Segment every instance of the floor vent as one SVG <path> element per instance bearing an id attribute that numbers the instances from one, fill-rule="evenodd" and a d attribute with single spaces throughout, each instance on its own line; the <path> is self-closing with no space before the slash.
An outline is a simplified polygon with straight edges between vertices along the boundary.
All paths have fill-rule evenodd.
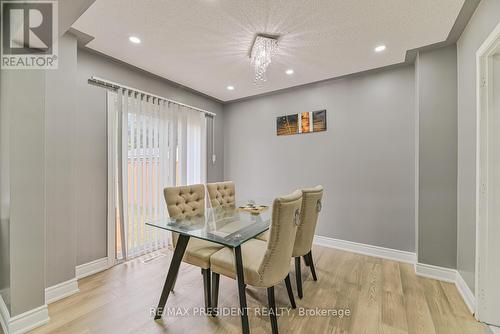
<path id="1" fill-rule="evenodd" d="M 164 257 L 167 255 L 163 253 L 155 253 L 145 257 L 141 258 L 141 262 L 146 264 L 151 262 L 159 258 Z"/>

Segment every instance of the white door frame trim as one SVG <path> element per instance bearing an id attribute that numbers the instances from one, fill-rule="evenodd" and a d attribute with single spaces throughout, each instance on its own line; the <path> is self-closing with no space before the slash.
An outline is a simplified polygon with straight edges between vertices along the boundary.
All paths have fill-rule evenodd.
<path id="1" fill-rule="evenodd" d="M 484 283 L 482 278 L 486 277 L 487 273 L 487 269 L 486 265 L 480 266 L 481 260 L 487 259 L 488 248 L 485 241 L 481 242 L 483 236 L 487 234 L 488 228 L 487 202 L 488 186 L 488 173 L 487 146 L 489 138 L 487 131 L 487 117 L 491 111 L 491 107 L 488 102 L 488 97 L 491 93 L 490 89 L 492 85 L 488 83 L 492 80 L 491 70 L 492 66 L 488 66 L 492 56 L 500 45 L 500 22 L 483 43 L 476 53 L 476 124 L 477 128 L 476 135 L 476 250 L 475 273 L 475 289 L 476 309 L 475 315 L 478 320 L 482 319 L 481 312 L 485 312 L 484 289 Z"/>
<path id="2" fill-rule="evenodd" d="M 116 190 L 114 182 L 116 179 L 116 166 L 115 162 L 116 150 L 116 144 L 115 140 L 116 136 L 116 113 L 115 108 L 111 108 L 113 101 L 110 100 L 111 91 L 107 91 L 106 97 L 107 125 L 107 258 L 108 264 L 107 262 L 108 269 L 116 264 L 116 194 Z"/>

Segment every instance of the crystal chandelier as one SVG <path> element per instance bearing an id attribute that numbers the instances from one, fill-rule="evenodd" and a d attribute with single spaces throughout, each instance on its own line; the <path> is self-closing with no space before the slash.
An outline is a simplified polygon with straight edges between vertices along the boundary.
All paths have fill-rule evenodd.
<path id="1" fill-rule="evenodd" d="M 276 52 L 278 48 L 277 38 L 272 36 L 261 35 L 257 35 L 256 37 L 250 53 L 251 64 L 254 68 L 255 76 L 254 83 L 264 82 L 267 80 L 266 73 L 268 67 L 271 63 L 271 58 Z"/>

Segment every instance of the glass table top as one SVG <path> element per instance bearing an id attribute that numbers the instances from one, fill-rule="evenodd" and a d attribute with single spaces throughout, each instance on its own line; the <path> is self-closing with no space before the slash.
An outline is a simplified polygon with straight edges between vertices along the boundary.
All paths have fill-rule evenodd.
<path id="1" fill-rule="evenodd" d="M 270 225 L 272 214 L 272 200 L 262 199 L 257 200 L 237 201 L 234 206 L 225 206 L 214 208 L 209 208 L 205 210 L 205 215 L 181 219 L 175 219 L 167 217 L 162 219 L 146 221 L 146 225 L 157 228 L 187 235 L 193 237 L 209 241 L 230 247 L 236 247 L 260 234 L 268 229 Z"/>

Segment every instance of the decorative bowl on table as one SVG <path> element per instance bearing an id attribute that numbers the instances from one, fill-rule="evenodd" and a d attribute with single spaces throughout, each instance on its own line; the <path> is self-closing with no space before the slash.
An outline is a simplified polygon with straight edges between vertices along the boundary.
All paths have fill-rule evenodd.
<path id="1" fill-rule="evenodd" d="M 258 205 L 253 202 L 250 202 L 245 205 L 241 206 L 238 207 L 238 210 L 246 212 L 257 215 L 268 209 L 269 207 L 265 205 Z"/>

